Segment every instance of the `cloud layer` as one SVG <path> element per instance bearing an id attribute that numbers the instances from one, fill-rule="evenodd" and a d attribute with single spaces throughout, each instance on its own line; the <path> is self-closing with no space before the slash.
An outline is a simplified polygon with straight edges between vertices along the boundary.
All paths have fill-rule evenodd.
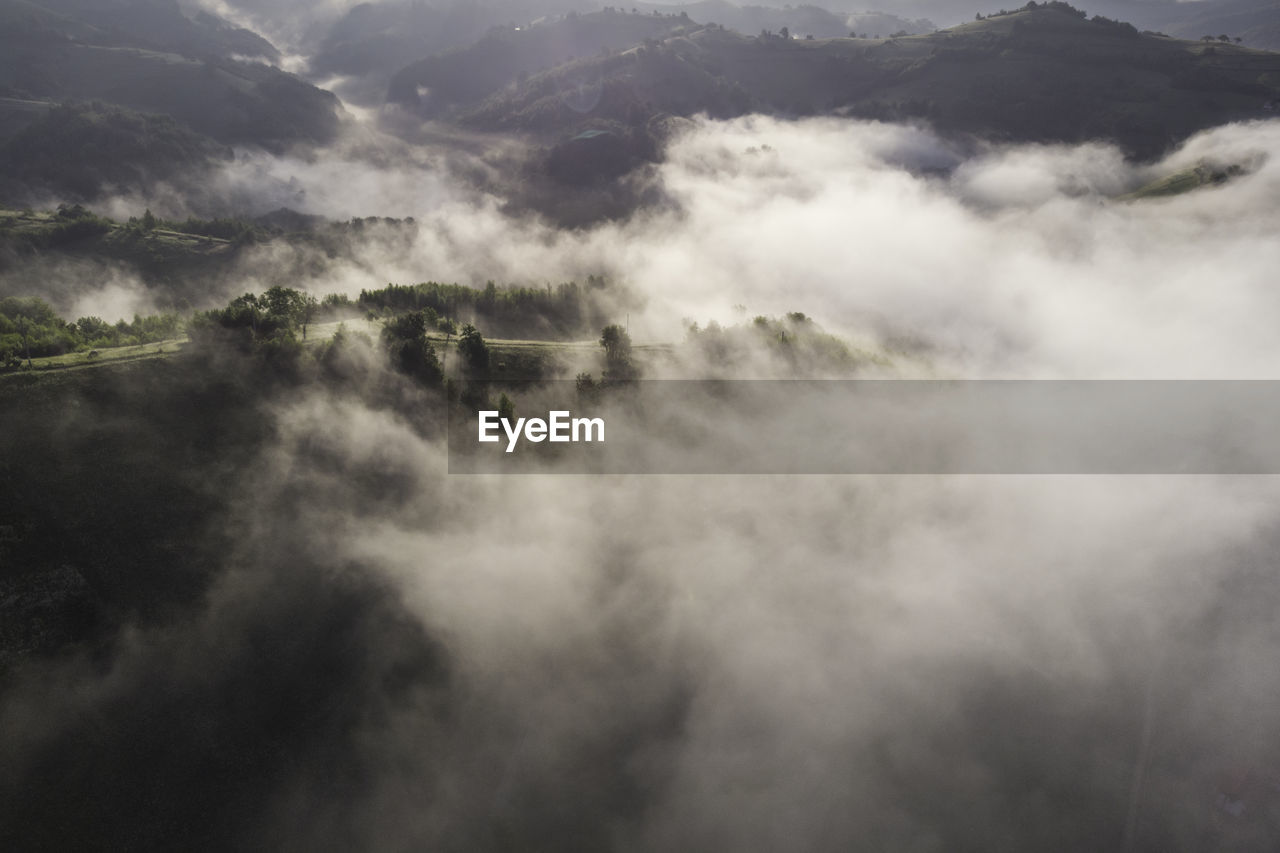
<path id="1" fill-rule="evenodd" d="M 643 339 L 678 340 L 683 319 L 737 322 L 746 314 L 804 311 L 840 333 L 922 344 L 936 351 L 941 371 L 978 377 L 1169 378 L 1275 378 L 1280 351 L 1269 326 L 1275 303 L 1269 275 L 1280 255 L 1269 228 L 1280 173 L 1270 155 L 1280 141 L 1275 123 L 1228 126 L 1201 134 L 1157 164 L 1131 164 L 1108 145 L 961 149 L 920 128 L 829 120 L 786 122 L 756 117 L 726 123 L 702 121 L 675 142 L 653 180 L 672 203 L 615 223 L 564 232 L 533 218 L 505 215 L 499 197 L 481 194 L 454 178 L 460 168 L 485 169 L 483 157 L 452 161 L 407 149 L 382 150 L 376 163 L 354 152 L 337 159 L 243 160 L 225 179 L 265 210 L 284 203 L 334 218 L 375 214 L 417 217 L 418 233 L 410 245 L 394 248 L 372 240 L 350 266 L 335 265 L 309 288 L 352 292 L 394 281 L 429 280 L 541 284 L 605 273 L 647 301 L 631 322 Z M 1198 163 L 1242 166 L 1247 173 L 1219 185 L 1177 197 L 1127 202 L 1114 197 Z"/>
<path id="2" fill-rule="evenodd" d="M 225 500 L 234 547 L 195 618 L 130 632 L 103 662 L 64 661 L 24 673 L 6 693 L 1 727 L 22 732 L 4 780 L 15 799 L 31 779 L 56 778 L 65 797 L 101 803 L 105 824 L 124 834 L 150 801 L 208 831 L 204 841 L 286 849 L 1200 850 L 1224 772 L 1275 768 L 1280 682 L 1276 674 L 1275 483 L 1271 478 L 449 477 L 430 400 L 402 387 L 398 405 L 323 392 L 281 396 L 266 410 L 274 430 Z M 403 208 L 419 225 L 409 245 L 369 242 L 359 263 L 334 265 L 325 286 L 419 279 L 556 280 L 606 270 L 648 301 L 632 325 L 656 340 L 679 335 L 680 319 L 805 310 L 833 329 L 913 344 L 935 373 L 979 377 L 1276 377 L 1273 295 L 1276 127 L 1231 126 L 1196 138 L 1162 164 L 1133 167 L 1105 146 L 958 150 L 921 130 L 888 125 L 750 120 L 700 124 L 676 144 L 658 177 L 672 207 L 597 228 L 564 233 L 461 192 Z M 1166 200 L 1112 201 L 1151 178 L 1215 157 L 1253 170 L 1222 185 Z M 349 165 L 350 194 L 308 194 L 313 211 L 338 217 L 397 189 L 396 165 L 365 172 Z M 78 744 L 77 765 L 116 774 L 116 798 L 101 798 L 95 778 L 48 774 Z M 332 164 L 280 163 L 303 186 L 335 179 Z"/>

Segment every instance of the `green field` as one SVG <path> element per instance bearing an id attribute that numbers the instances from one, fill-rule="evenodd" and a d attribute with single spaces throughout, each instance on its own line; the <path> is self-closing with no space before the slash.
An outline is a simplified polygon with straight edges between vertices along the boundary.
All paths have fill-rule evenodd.
<path id="1" fill-rule="evenodd" d="M 137 360 L 166 357 L 181 352 L 190 342 L 185 337 L 133 346 L 108 347 L 82 352 L 67 353 L 57 356 L 32 358 L 30 370 L 25 359 L 17 370 L 0 371 L 0 380 L 7 376 L 29 375 L 33 372 L 39 373 L 86 368 Z"/>
<path id="2" fill-rule="evenodd" d="M 69 234 L 59 230 L 66 226 L 66 221 L 55 212 L 0 209 L 0 240 L 22 243 L 37 251 L 59 250 L 78 255 L 92 255 L 132 264 L 144 271 L 177 273 L 216 264 L 230 259 L 236 249 L 231 241 L 217 237 L 186 233 L 160 227 L 144 231 L 104 219 L 97 233 Z"/>
<path id="3" fill-rule="evenodd" d="M 569 369 L 574 365 L 592 360 L 601 351 L 598 340 L 556 341 L 506 339 L 487 339 L 491 366 L 484 379 L 518 379 L 547 377 Z M 184 351 L 191 343 L 185 336 L 168 340 L 134 346 L 104 347 L 93 350 L 31 359 L 32 368 L 27 368 L 25 359 L 21 368 L 0 372 L 0 381 L 17 376 L 47 375 L 67 370 L 91 368 L 149 359 L 166 358 Z M 308 328 L 305 346 L 314 347 L 333 338 L 341 326 L 350 334 L 365 334 L 377 341 L 382 321 L 359 318 L 346 320 L 317 323 Z M 437 333 L 427 336 L 448 369 L 458 364 L 457 336 L 447 338 Z M 648 362 L 670 355 L 675 347 L 665 342 L 634 345 L 633 351 L 639 360 Z"/>
<path id="4" fill-rule="evenodd" d="M 1244 168 L 1238 165 L 1222 167 L 1202 162 L 1151 182 L 1131 193 L 1118 197 L 1122 201 L 1131 201 L 1180 195 L 1203 188 L 1220 185 L 1245 172 Z"/>
<path id="5" fill-rule="evenodd" d="M 598 341 L 551 342 L 547 341 L 490 339 L 486 341 L 491 351 L 491 378 L 544 376 L 571 361 L 591 357 L 599 351 Z M 159 342 L 133 346 L 105 347 L 94 350 L 32 359 L 30 370 L 24 360 L 21 368 L 0 373 L 0 381 L 7 377 L 55 372 L 117 364 L 124 362 L 168 357 L 183 351 L 191 344 L 185 336 Z M 305 346 L 314 347 L 333 338 L 340 326 L 355 334 L 367 334 L 376 341 L 381 328 L 381 321 L 354 318 L 345 320 L 313 324 L 308 330 Z M 456 335 L 447 342 L 443 335 L 435 334 L 428 337 L 447 365 L 458 358 Z M 652 355 L 670 350 L 669 344 L 639 345 L 635 349 L 639 355 Z"/>

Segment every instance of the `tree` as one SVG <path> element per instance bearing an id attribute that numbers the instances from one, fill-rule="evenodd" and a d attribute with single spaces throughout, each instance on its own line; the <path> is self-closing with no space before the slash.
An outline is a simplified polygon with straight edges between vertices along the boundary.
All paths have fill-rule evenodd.
<path id="1" fill-rule="evenodd" d="M 311 323 L 319 309 L 320 304 L 316 297 L 310 294 L 304 294 L 301 316 L 302 330 L 304 342 L 306 339 L 308 325 Z"/>
<path id="2" fill-rule="evenodd" d="M 630 378 L 636 373 L 631 358 L 631 340 L 628 333 L 621 325 L 612 324 L 603 328 L 600 343 L 605 352 L 606 369 L 604 372 L 605 378 L 621 379 Z"/>
<path id="3" fill-rule="evenodd" d="M 1229 36 L 1225 34 L 1221 34 L 1216 38 L 1220 42 L 1226 43 L 1231 41 Z"/>
<path id="4" fill-rule="evenodd" d="M 489 350 L 480 333 L 473 324 L 466 324 L 459 335 L 458 350 L 470 368 L 479 371 L 487 370 L 490 362 Z"/>
<path id="5" fill-rule="evenodd" d="M 268 333 L 284 329 L 290 333 L 298 327 L 302 333 L 302 339 L 306 341 L 307 329 L 319 308 L 319 302 L 314 296 L 295 289 L 279 286 L 274 286 L 263 294 L 258 303 L 265 311 L 271 323 Z"/>
<path id="6" fill-rule="evenodd" d="M 303 312 L 305 305 L 305 296 L 302 292 L 289 288 L 277 285 L 266 291 L 261 298 L 261 302 L 265 307 L 268 314 L 283 324 L 291 326 L 298 322 Z"/>
<path id="7" fill-rule="evenodd" d="M 785 40 L 790 40 L 790 35 L 789 28 L 785 26 L 781 28 L 780 33 L 781 38 Z"/>
<path id="8" fill-rule="evenodd" d="M 612 324 L 603 328 L 600 343 L 605 351 L 606 359 L 612 361 L 623 360 L 630 357 L 631 347 L 631 340 L 626 330 L 618 324 Z"/>
<path id="9" fill-rule="evenodd" d="M 453 335 L 457 334 L 457 327 L 455 322 L 448 318 L 442 318 L 437 321 L 437 328 L 444 333 L 446 338 L 441 360 L 442 371 L 447 365 L 447 352 Z"/>
<path id="10" fill-rule="evenodd" d="M 443 375 L 440 363 L 430 342 L 426 336 L 426 315 L 418 311 L 401 315 L 387 322 L 382 329 L 382 340 L 387 349 L 393 365 L 399 371 L 415 378 L 427 385 L 438 385 Z"/>
<path id="11" fill-rule="evenodd" d="M 33 368 L 31 357 L 29 336 L 31 329 L 31 319 L 24 314 L 19 314 L 14 319 L 15 324 L 22 339 L 29 369 Z"/>
<path id="12" fill-rule="evenodd" d="M 577 374 L 575 382 L 576 391 L 579 401 L 585 403 L 589 403 L 594 402 L 599 399 L 599 387 L 590 373 L 586 372 L 581 372 Z"/>
<path id="13" fill-rule="evenodd" d="M 515 423 L 516 417 L 515 411 L 515 406 L 506 393 L 502 393 L 498 402 L 498 413 L 500 419 L 505 419 L 511 423 Z"/>

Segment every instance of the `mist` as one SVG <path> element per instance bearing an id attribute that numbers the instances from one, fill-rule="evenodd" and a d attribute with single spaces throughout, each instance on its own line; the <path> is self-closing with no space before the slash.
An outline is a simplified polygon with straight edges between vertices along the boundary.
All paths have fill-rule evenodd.
<path id="1" fill-rule="evenodd" d="M 236 543 L 190 620 L 139 627 L 115 641 L 106 660 L 74 659 L 21 669 L 6 694 L 7 801 L 37 814 L 53 790 L 72 803 L 91 795 L 94 807 L 66 826 L 99 824 L 108 837 L 164 830 L 137 809 L 141 798 L 184 825 L 194 846 L 263 845 L 287 849 L 817 849 L 1201 849 L 1220 774 L 1238 766 L 1274 767 L 1276 699 L 1273 553 L 1276 488 L 1273 478 L 887 477 L 447 477 L 442 448 L 416 406 L 400 412 L 311 392 L 272 407 L 273 436 L 228 495 L 225 529 Z M 79 742 L 88 776 L 45 776 Z M 113 794 L 99 795 L 93 773 L 112 774 Z"/>
<path id="2" fill-rule="evenodd" d="M 1209 850 L 1217 841 L 1213 812 L 1222 774 L 1241 766 L 1276 768 L 1280 680 L 1273 664 L 1280 593 L 1272 568 L 1280 484 L 1267 477 L 449 477 L 437 401 L 365 354 L 369 391 L 292 388 L 217 415 L 262 418 L 252 443 L 188 447 L 156 423 L 153 441 L 185 459 L 215 509 L 191 534 L 190 546 L 215 555 L 209 577 L 175 613 L 137 614 L 103 648 L 33 660 L 7 674 L 1 701 L 0 839 L 49 845 L 92 831 L 113 845 L 155 849 L 181 834 L 192 849 L 375 850 Z M 804 311 L 832 332 L 875 349 L 906 374 L 964 378 L 1277 378 L 1276 289 L 1280 130 L 1274 122 L 1227 126 L 1196 136 L 1158 163 L 1133 164 L 1112 146 L 1004 146 L 946 141 L 922 127 L 827 120 L 781 120 L 693 121 L 646 180 L 663 203 L 574 231 L 511 208 L 501 186 L 468 178 L 475 167 L 411 146 L 236 159 L 213 186 L 261 213 L 283 205 L 333 219 L 375 215 L 414 218 L 410 225 L 374 227 L 342 257 L 283 242 L 248 251 L 229 286 L 240 292 L 283 281 L 319 294 L 425 280 L 541 284 L 604 274 L 632 297 L 629 322 L 637 341 L 681 341 L 687 324 Z M 1126 201 L 1123 194 L 1198 162 L 1241 165 L 1242 175 L 1178 197 Z M 59 303 L 104 316 L 136 309 L 134 285 L 95 269 L 90 286 Z M 30 437 L 53 451 L 97 430 L 98 391 L 52 435 Z M 685 440 L 654 430 L 653 452 Z M 141 407 L 147 396 L 125 377 L 126 399 Z M 200 373 L 203 395 L 224 387 Z M 674 370 L 702 375 L 694 358 Z M 122 212 L 148 199 L 117 199 Z"/>
<path id="3" fill-rule="evenodd" d="M 688 322 L 732 324 L 756 315 L 803 311 L 837 334 L 890 347 L 925 348 L 937 375 L 973 378 L 1275 378 L 1280 352 L 1270 326 L 1276 303 L 1270 277 L 1280 253 L 1269 228 L 1280 178 L 1274 158 L 1280 132 L 1273 122 L 1229 125 L 1197 135 L 1156 163 L 1133 163 L 1109 145 L 959 145 L 921 127 L 821 119 L 791 121 L 752 117 L 729 122 L 697 121 L 670 145 L 665 162 L 643 179 L 662 202 L 621 219 L 567 231 L 543 216 L 512 212 L 499 179 L 475 181 L 476 174 L 497 174 L 492 158 L 521 156 L 517 148 L 478 156 L 390 141 L 293 158 L 241 157 L 217 181 L 252 212 L 267 212 L 283 205 L 336 220 L 375 214 L 413 218 L 413 224 L 392 230 L 372 228 L 342 259 L 325 258 L 294 244 L 266 244 L 237 268 L 237 284 L 288 282 L 320 294 L 423 281 L 535 285 L 606 275 L 629 295 L 630 328 L 639 340 L 679 341 Z M 1240 176 L 1181 196 L 1128 201 L 1123 194 L 1199 163 L 1240 166 Z M 145 205 L 136 199 L 110 209 L 122 214 Z"/>

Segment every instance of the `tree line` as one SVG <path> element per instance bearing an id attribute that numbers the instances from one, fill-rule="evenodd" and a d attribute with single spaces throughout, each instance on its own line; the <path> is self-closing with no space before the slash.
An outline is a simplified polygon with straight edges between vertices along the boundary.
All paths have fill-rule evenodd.
<path id="1" fill-rule="evenodd" d="M 65 322 L 48 303 L 37 297 L 8 297 L 0 300 L 0 366 L 15 367 L 34 358 L 56 356 L 74 352 L 85 352 L 100 348 L 138 345 L 172 339 L 181 334 L 183 326 L 182 318 L 177 313 L 164 313 L 145 316 L 135 315 L 132 321 L 122 320 L 112 324 L 95 316 L 82 317 L 73 322 Z"/>
<path id="2" fill-rule="evenodd" d="M 482 290 L 463 285 L 428 282 L 411 285 L 390 284 L 378 290 L 362 290 L 354 303 L 344 297 L 335 297 L 325 303 L 335 309 L 344 307 L 343 303 L 364 312 L 387 313 L 430 310 L 439 316 L 471 320 L 498 336 L 547 339 L 580 337 L 591 330 L 600 328 L 608 320 L 598 298 L 608 285 L 603 276 L 588 275 L 585 286 L 570 282 L 542 287 L 498 286 L 490 280 Z"/>

